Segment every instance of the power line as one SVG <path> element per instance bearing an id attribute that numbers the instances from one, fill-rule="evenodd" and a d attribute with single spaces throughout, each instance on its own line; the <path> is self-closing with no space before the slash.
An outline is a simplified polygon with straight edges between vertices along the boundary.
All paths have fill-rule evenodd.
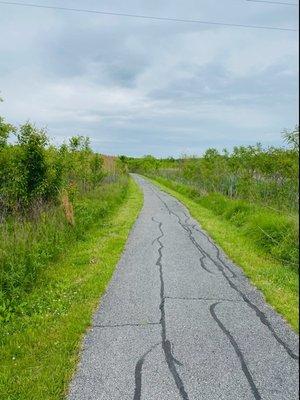
<path id="1" fill-rule="evenodd" d="M 261 3 L 274 4 L 290 6 L 298 6 L 298 4 L 296 3 L 290 3 L 274 1 L 262 0 L 247 0 L 245 1 L 252 2 Z"/>
<path id="2" fill-rule="evenodd" d="M 80 12 L 83 13 L 97 14 L 114 16 L 136 18 L 152 20 L 167 21 L 173 22 L 194 23 L 207 25 L 224 26 L 242 28 L 259 29 L 297 32 L 297 29 L 280 27 L 266 26 L 251 25 L 230 23 L 210 21 L 187 19 L 174 18 L 168 17 L 163 17 L 144 15 L 124 13 L 110 12 L 95 10 L 84 9 L 63 7 L 46 5 L 41 5 L 29 3 L 24 3 L 4 1 L 0 1 L 0 4 L 28 7 L 66 11 Z"/>

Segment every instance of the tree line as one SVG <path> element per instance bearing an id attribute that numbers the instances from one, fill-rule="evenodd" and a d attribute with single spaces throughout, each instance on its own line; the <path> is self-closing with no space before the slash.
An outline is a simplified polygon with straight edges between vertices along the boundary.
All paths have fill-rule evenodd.
<path id="1" fill-rule="evenodd" d="M 297 126 L 292 132 L 285 131 L 282 136 L 287 146 L 276 147 L 272 146 L 265 148 L 260 144 L 252 146 L 236 146 L 230 153 L 226 148 L 221 152 L 213 148 L 208 148 L 202 156 L 186 156 L 176 159 L 172 158 L 158 159 L 150 155 L 140 158 L 120 157 L 121 161 L 130 171 L 165 177 L 182 183 L 191 185 L 200 193 L 204 195 L 208 193 L 220 193 L 231 198 L 243 199 L 286 210 L 294 211 L 298 210 L 298 201 L 299 187 L 298 183 L 299 163 L 299 127 Z"/>

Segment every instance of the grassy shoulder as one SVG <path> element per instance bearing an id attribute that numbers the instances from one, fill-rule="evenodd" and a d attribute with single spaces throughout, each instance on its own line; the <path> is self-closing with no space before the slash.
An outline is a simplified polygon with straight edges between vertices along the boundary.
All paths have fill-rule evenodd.
<path id="1" fill-rule="evenodd" d="M 24 313 L 19 313 L 7 324 L 0 327 L 1 350 L 0 371 L 0 398 L 11 400 L 51 400 L 64 398 L 71 377 L 77 362 L 81 340 L 83 335 L 90 323 L 92 314 L 97 306 L 101 295 L 104 291 L 111 277 L 122 251 L 131 228 L 142 206 L 143 200 L 142 194 L 136 183 L 130 178 L 129 186 L 122 202 L 116 207 L 114 212 L 103 218 L 99 224 L 93 224 L 82 239 L 74 244 L 64 255 L 44 269 L 37 279 L 35 287 L 24 298 Z"/>
<path id="2" fill-rule="evenodd" d="M 182 187 L 178 189 L 174 183 L 165 179 L 158 178 L 150 180 L 155 184 L 168 193 L 175 197 L 187 206 L 193 216 L 232 260 L 242 268 L 253 284 L 261 290 L 265 297 L 267 302 L 271 305 L 288 321 L 296 332 L 299 328 L 299 306 L 298 283 L 298 272 L 296 268 L 290 265 L 286 265 L 273 257 L 262 247 L 258 245 L 256 240 L 246 231 L 235 225 L 222 216 L 218 215 L 215 211 L 200 204 L 196 200 L 191 198 L 188 187 L 185 192 Z"/>

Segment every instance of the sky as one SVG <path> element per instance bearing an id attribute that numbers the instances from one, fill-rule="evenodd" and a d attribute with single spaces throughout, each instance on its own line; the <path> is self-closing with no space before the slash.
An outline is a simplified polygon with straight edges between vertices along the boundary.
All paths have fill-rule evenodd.
<path id="1" fill-rule="evenodd" d="M 298 32 L 242 28 L 192 23 L 164 21 L 21 7 L 0 4 L 0 95 L 4 100 L 0 105 L 0 115 L 16 126 L 29 120 L 39 127 L 47 127 L 49 135 L 55 144 L 61 144 L 75 134 L 89 136 L 94 150 L 105 154 L 137 156 L 152 154 L 158 157 L 202 154 L 209 147 L 232 149 L 236 145 L 251 145 L 259 142 L 266 146 L 282 144 L 282 129 L 292 129 L 298 121 Z M 243 0 L 108 0 L 29 0 L 30 3 L 115 12 L 252 25 L 284 27 L 298 29 L 298 7 Z M 299 0 L 281 0 L 288 3 L 295 3 Z"/>

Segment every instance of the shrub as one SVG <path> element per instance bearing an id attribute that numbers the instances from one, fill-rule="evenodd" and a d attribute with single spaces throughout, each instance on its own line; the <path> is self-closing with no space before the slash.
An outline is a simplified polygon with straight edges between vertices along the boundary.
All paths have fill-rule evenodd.
<path id="1" fill-rule="evenodd" d="M 106 174 L 103 168 L 103 157 L 91 151 L 89 139 L 82 136 L 74 136 L 68 145 L 64 144 L 58 148 L 49 144 L 47 132 L 28 122 L 16 129 L 0 118 L 0 308 L 7 319 L 11 310 L 20 305 L 23 293 L 31 289 L 39 275 L 39 271 L 64 250 L 68 245 L 76 240 L 84 238 L 85 233 L 93 223 L 98 223 L 112 211 L 114 205 L 125 196 L 128 180 L 115 172 L 112 180 L 103 181 Z M 17 137 L 17 142 L 13 144 L 7 143 L 8 135 L 13 132 Z"/>
<path id="2" fill-rule="evenodd" d="M 236 146 L 230 154 L 225 148 L 221 153 L 215 149 L 209 149 L 200 157 L 184 157 L 180 159 L 155 159 L 149 156 L 140 158 L 129 158 L 121 155 L 120 160 L 130 171 L 156 176 L 164 177 L 170 180 L 185 184 L 192 188 L 196 188 L 197 193 L 219 193 L 233 199 L 239 199 L 288 211 L 294 212 L 298 210 L 298 175 L 299 169 L 298 158 L 299 128 L 297 127 L 291 132 L 283 132 L 284 139 L 289 147 L 269 147 L 264 149 L 260 144 L 253 146 Z"/>

